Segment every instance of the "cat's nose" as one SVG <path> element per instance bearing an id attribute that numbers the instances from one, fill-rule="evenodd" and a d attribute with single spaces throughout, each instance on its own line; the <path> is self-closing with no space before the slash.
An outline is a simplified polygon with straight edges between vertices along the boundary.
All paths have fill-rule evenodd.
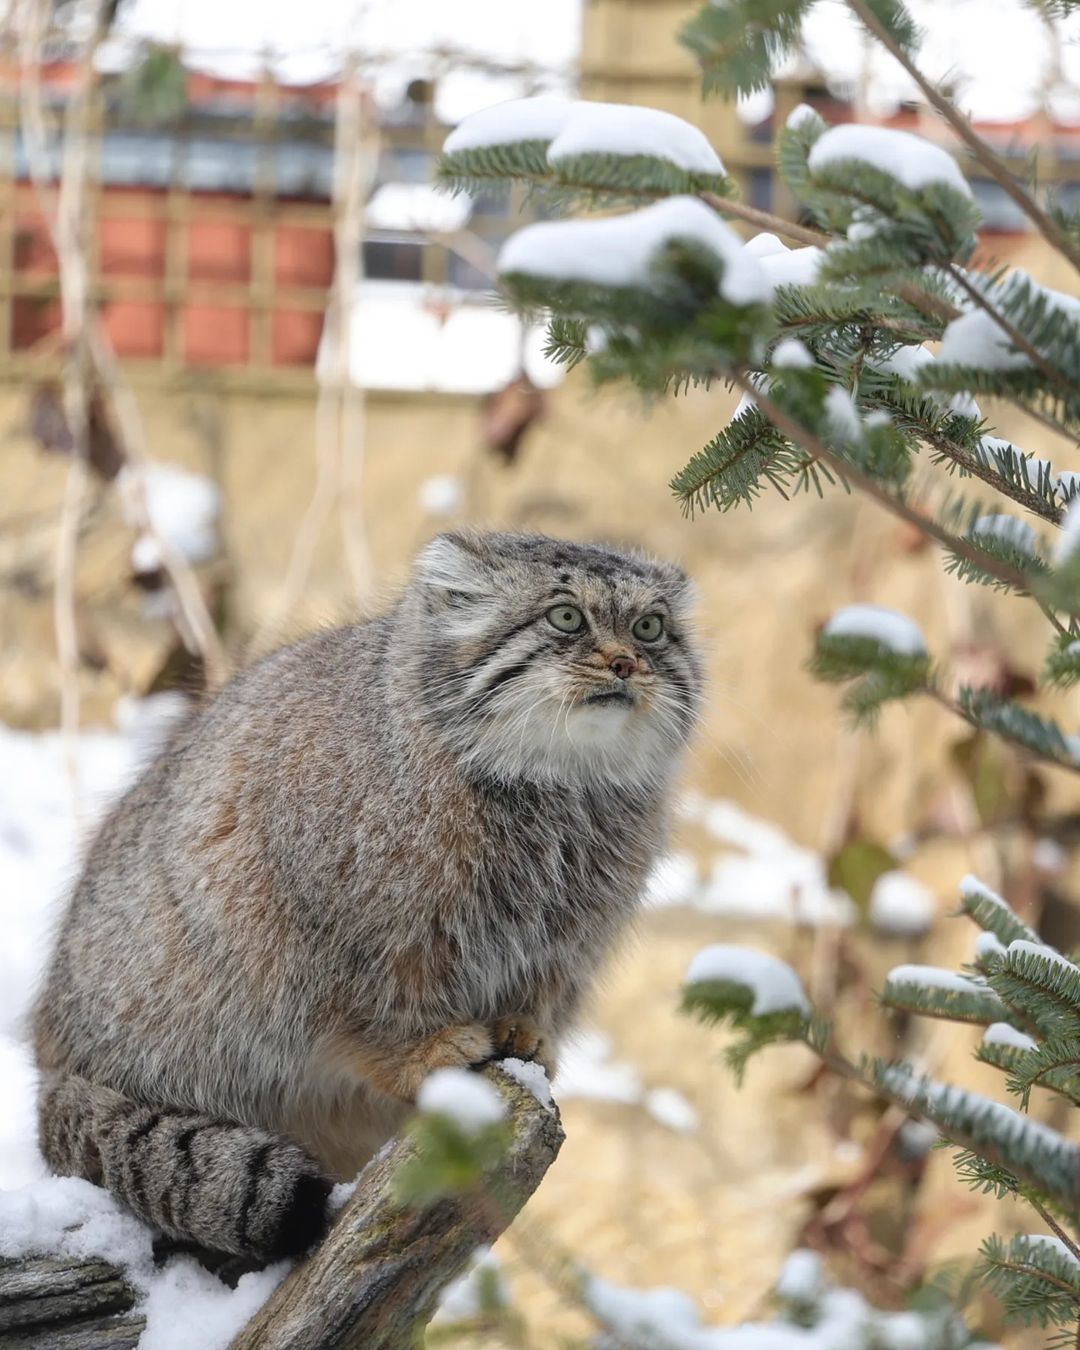
<path id="1" fill-rule="evenodd" d="M 612 658 L 609 662 L 609 669 L 620 679 L 628 679 L 637 669 L 637 662 L 632 657 L 622 655 Z"/>

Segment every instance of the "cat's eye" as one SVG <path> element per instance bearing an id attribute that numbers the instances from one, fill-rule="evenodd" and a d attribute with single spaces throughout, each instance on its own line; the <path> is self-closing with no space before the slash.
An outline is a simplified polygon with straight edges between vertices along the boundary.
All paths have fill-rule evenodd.
<path id="1" fill-rule="evenodd" d="M 635 637 L 642 641 L 649 642 L 656 641 L 664 631 L 664 623 L 662 615 L 654 613 L 642 616 L 633 625 L 632 632 Z"/>
<path id="2" fill-rule="evenodd" d="M 573 634 L 581 630 L 584 624 L 584 616 L 581 610 L 575 606 L 567 604 L 558 604 L 547 611 L 547 617 L 550 623 L 559 631 L 566 634 Z"/>

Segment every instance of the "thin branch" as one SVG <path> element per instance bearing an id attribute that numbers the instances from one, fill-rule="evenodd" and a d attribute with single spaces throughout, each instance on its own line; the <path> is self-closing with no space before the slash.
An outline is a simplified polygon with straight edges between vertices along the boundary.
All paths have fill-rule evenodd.
<path id="1" fill-rule="evenodd" d="M 970 452 L 927 429 L 922 429 L 918 434 L 934 450 L 971 476 L 978 479 L 1047 522 L 1056 525 L 1060 524 L 1062 513 L 1060 508 L 1047 505 L 1038 495 L 1008 482 L 997 472 Z"/>
<path id="2" fill-rule="evenodd" d="M 1003 728 L 995 727 L 993 733 L 1002 740 L 1014 745 L 1049 766 L 1060 768 L 1073 773 L 1080 773 L 1080 765 L 1041 753 Z M 977 730 L 985 729 L 981 724 L 939 688 L 931 683 L 924 687 L 923 692 L 942 707 Z M 939 1015 L 920 1009 L 920 1014 L 930 1016 Z M 952 1014 L 941 1014 L 946 1017 Z"/>
<path id="3" fill-rule="evenodd" d="M 151 537 L 157 546 L 162 566 L 173 588 L 182 622 L 178 627 L 187 647 L 202 660 L 207 685 L 214 689 L 225 682 L 230 672 L 230 663 L 204 599 L 194 570 L 166 534 L 157 529 L 150 515 L 147 500 L 145 435 L 137 399 L 123 376 L 107 336 L 99 323 L 93 323 L 90 339 L 90 351 L 97 379 L 109 397 L 120 431 L 120 445 L 130 477 L 130 501 L 141 532 Z"/>
<path id="4" fill-rule="evenodd" d="M 970 122 L 940 90 L 936 85 L 925 77 L 904 49 L 880 21 L 865 0 L 846 0 L 848 7 L 865 27 L 902 67 L 913 80 L 928 101 L 945 120 L 985 169 L 1032 222 L 1047 242 L 1070 261 L 1074 267 L 1080 269 L 1080 252 L 1032 197 L 1016 180 L 1002 161 L 975 131 Z"/>
<path id="5" fill-rule="evenodd" d="M 1062 388 L 1066 395 L 1072 396 L 1074 388 L 1061 371 L 1057 370 L 1003 314 L 993 306 L 977 287 L 973 285 L 960 268 L 950 264 L 949 271 L 951 276 L 979 308 L 988 314 L 1009 338 L 1050 381 Z"/>
<path id="6" fill-rule="evenodd" d="M 816 459 L 826 464 L 840 477 L 862 491 L 899 518 L 935 540 L 957 556 L 995 577 L 999 581 L 1027 594 L 1030 582 L 1023 572 L 1000 560 L 992 557 L 963 538 L 956 536 L 885 489 L 873 478 L 834 452 L 809 430 L 786 413 L 741 372 L 731 372 L 731 378 L 739 388 L 752 397 L 762 412 L 781 433 Z"/>
<path id="7" fill-rule="evenodd" d="M 805 245 L 823 247 L 830 242 L 831 236 L 815 229 L 806 227 L 741 202 L 722 197 L 709 191 L 703 191 L 698 194 L 702 200 L 719 213 L 736 218 L 778 235 L 784 235 Z"/>

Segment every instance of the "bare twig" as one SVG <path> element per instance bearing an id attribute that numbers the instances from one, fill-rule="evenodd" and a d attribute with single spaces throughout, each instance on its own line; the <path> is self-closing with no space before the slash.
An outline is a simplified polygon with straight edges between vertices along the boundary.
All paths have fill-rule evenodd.
<path id="1" fill-rule="evenodd" d="M 354 310 L 361 274 L 365 203 L 376 171 L 378 151 L 363 109 L 355 53 L 349 55 L 338 89 L 335 126 L 334 219 L 335 267 L 325 324 L 316 413 L 316 484 L 296 535 L 277 602 L 251 641 L 251 652 L 263 652 L 279 636 L 282 625 L 302 595 L 312 568 L 315 550 L 336 503 L 340 503 L 344 547 L 358 598 L 370 590 L 372 582 L 371 560 L 363 519 L 362 486 L 365 404 L 363 391 L 355 385 L 351 366 Z"/>

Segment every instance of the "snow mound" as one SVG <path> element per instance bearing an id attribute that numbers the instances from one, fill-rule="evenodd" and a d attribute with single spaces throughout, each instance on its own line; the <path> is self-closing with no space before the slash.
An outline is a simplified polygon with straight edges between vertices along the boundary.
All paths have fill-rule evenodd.
<path id="1" fill-rule="evenodd" d="M 506 1119 L 506 1106 L 498 1091 L 488 1082 L 473 1071 L 445 1066 L 430 1073 L 421 1085 L 417 1095 L 417 1107 L 421 1113 L 438 1115 L 451 1119 L 465 1134 L 475 1134 Z"/>
<path id="2" fill-rule="evenodd" d="M 947 151 L 912 133 L 882 127 L 849 124 L 830 128 L 815 143 L 809 154 L 808 163 L 812 173 L 830 164 L 854 160 L 867 164 L 897 179 L 910 189 L 917 190 L 934 183 L 943 184 L 968 197 L 972 195 L 971 189 L 953 158 Z"/>
<path id="3" fill-rule="evenodd" d="M 797 975 L 787 963 L 769 954 L 738 945 L 715 944 L 701 950 L 692 960 L 685 977 L 686 983 L 691 984 L 718 981 L 733 983 L 749 988 L 755 994 L 750 1013 L 756 1016 L 792 1010 L 807 1014 L 812 1010 Z"/>
<path id="4" fill-rule="evenodd" d="M 725 171 L 719 156 L 699 128 L 671 113 L 648 107 L 603 103 L 581 102 L 576 104 L 549 146 L 547 157 L 551 164 L 586 154 L 608 154 L 620 156 L 649 156 L 670 161 L 688 172 L 721 176 Z"/>
<path id="5" fill-rule="evenodd" d="M 500 146 L 526 141 L 550 142 L 555 138 L 577 105 L 571 100 L 541 96 L 506 101 L 479 110 L 464 118 L 446 139 L 443 148 L 447 154 L 493 146 Z"/>
<path id="6" fill-rule="evenodd" d="M 1038 1049 L 1038 1042 L 1029 1035 L 1005 1022 L 996 1022 L 991 1024 L 985 1029 L 982 1039 L 983 1045 L 1003 1045 L 1023 1051 L 1034 1051 Z"/>
<path id="7" fill-rule="evenodd" d="M 858 604 L 845 607 L 835 612 L 825 625 L 823 635 L 827 637 L 853 637 L 873 639 L 896 654 L 908 656 L 924 655 L 927 650 L 925 638 L 919 626 L 907 616 L 897 611 L 871 604 Z"/>
<path id="8" fill-rule="evenodd" d="M 665 246 L 677 240 L 690 240 L 716 255 L 725 264 L 719 291 L 729 302 L 742 305 L 768 301 L 772 290 L 758 262 L 744 253 L 741 240 L 709 207 L 694 197 L 673 197 L 637 211 L 610 218 L 545 222 L 530 225 L 511 237 L 500 252 L 497 267 L 501 276 L 518 272 L 562 280 L 578 281 L 616 288 L 649 286 L 651 263 Z"/>

